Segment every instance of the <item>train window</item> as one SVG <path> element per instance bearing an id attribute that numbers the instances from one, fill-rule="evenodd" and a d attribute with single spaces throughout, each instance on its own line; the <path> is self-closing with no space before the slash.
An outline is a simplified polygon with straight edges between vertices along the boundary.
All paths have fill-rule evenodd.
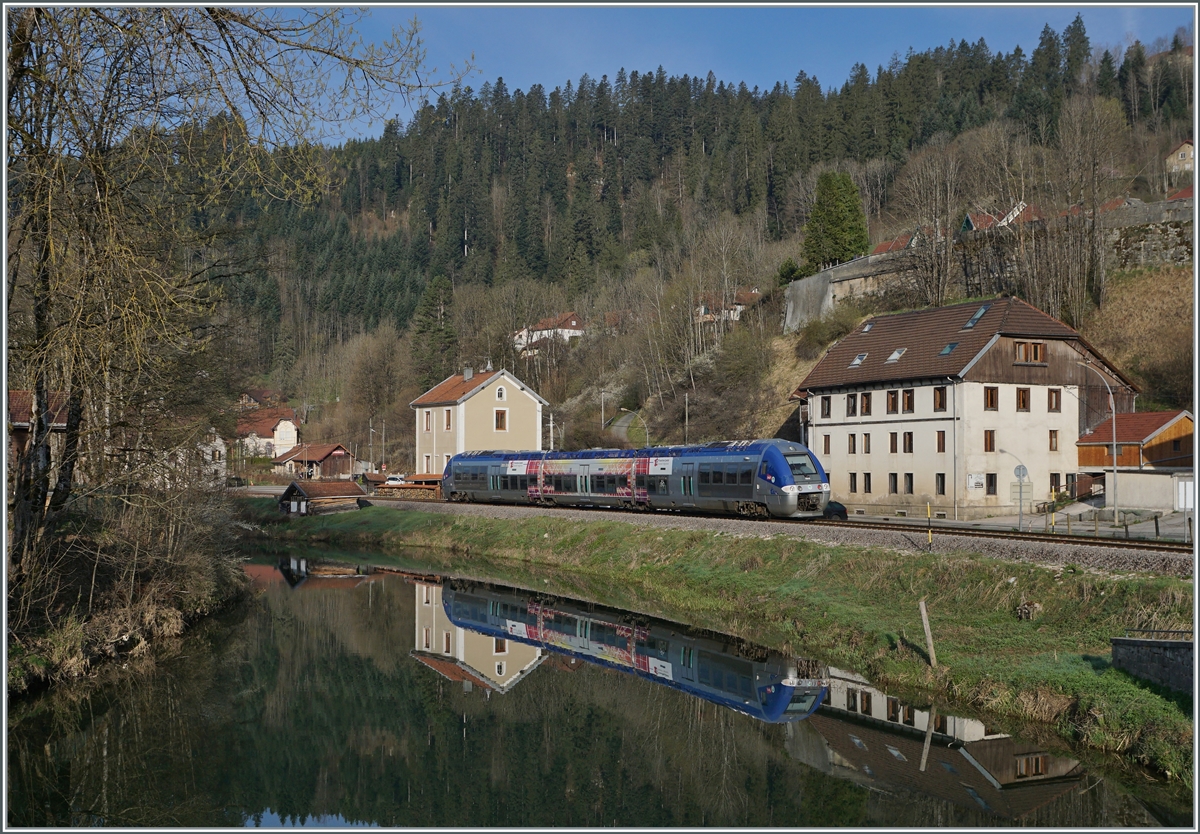
<path id="1" fill-rule="evenodd" d="M 712 484 L 724 484 L 724 473 L 722 469 L 715 469 L 712 473 Z M 702 475 L 703 478 L 703 472 Z"/>
<path id="2" fill-rule="evenodd" d="M 739 484 L 748 486 L 753 484 L 754 471 L 752 467 L 744 468 L 740 471 Z"/>
<path id="3" fill-rule="evenodd" d="M 810 478 L 816 475 L 817 471 L 812 459 L 808 454 L 800 453 L 786 455 L 785 457 L 793 475 L 806 478 Z"/>
<path id="4" fill-rule="evenodd" d="M 613 475 L 606 475 L 606 494 L 616 494 L 617 490 L 617 476 Z"/>
<path id="5" fill-rule="evenodd" d="M 521 476 L 519 480 L 519 487 L 520 491 L 527 491 L 529 484 L 529 478 L 526 476 Z"/>
<path id="6" fill-rule="evenodd" d="M 657 493 L 661 495 L 666 495 L 669 493 L 668 482 L 668 478 L 662 477 L 657 479 Z"/>
<path id="7" fill-rule="evenodd" d="M 617 483 L 618 489 L 623 490 L 628 490 L 629 486 L 629 480 L 627 475 L 618 476 Z"/>
<path id="8" fill-rule="evenodd" d="M 752 694 L 752 684 L 751 680 L 748 676 L 742 675 L 739 679 L 741 694 L 746 697 L 750 697 Z"/>
<path id="9" fill-rule="evenodd" d="M 726 484 L 730 485 L 734 485 L 738 484 L 738 464 L 726 464 Z"/>
<path id="10" fill-rule="evenodd" d="M 578 476 L 574 475 L 571 475 L 566 477 L 566 490 L 570 492 L 578 492 Z"/>
<path id="11" fill-rule="evenodd" d="M 711 671 L 711 686 L 715 689 L 724 689 L 724 674 L 719 668 L 713 667 Z"/>
<path id="12" fill-rule="evenodd" d="M 701 463 L 699 473 L 699 483 L 702 485 L 707 485 L 711 483 L 711 478 L 710 465 Z"/>
<path id="13" fill-rule="evenodd" d="M 711 675 L 711 667 L 708 661 L 708 656 L 704 653 L 700 653 L 698 668 L 698 678 L 699 682 L 706 684 L 710 683 Z"/>
<path id="14" fill-rule="evenodd" d="M 646 488 L 646 476 L 641 474 L 635 475 L 635 488 L 639 490 Z"/>

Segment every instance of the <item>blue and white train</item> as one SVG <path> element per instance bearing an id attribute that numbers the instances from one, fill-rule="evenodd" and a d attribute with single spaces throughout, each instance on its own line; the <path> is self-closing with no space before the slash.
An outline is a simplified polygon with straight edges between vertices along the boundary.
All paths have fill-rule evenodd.
<path id="1" fill-rule="evenodd" d="M 799 518 L 820 517 L 830 498 L 829 477 L 814 454 L 803 444 L 776 438 L 625 450 L 597 449 L 575 452 L 549 451 L 471 451 L 452 456 L 443 473 L 442 491 L 447 500 L 479 502 L 690 511 L 758 517 Z"/>
<path id="2" fill-rule="evenodd" d="M 824 671 L 811 661 L 801 661 L 730 637 L 693 631 L 681 625 L 575 601 L 548 598 L 515 589 L 492 587 L 463 580 L 452 580 L 443 587 L 442 599 L 446 615 L 454 625 L 493 637 L 509 639 L 638 676 L 771 723 L 796 721 L 809 717 L 828 696 L 828 676 L 800 677 L 800 666 L 810 673 Z"/>

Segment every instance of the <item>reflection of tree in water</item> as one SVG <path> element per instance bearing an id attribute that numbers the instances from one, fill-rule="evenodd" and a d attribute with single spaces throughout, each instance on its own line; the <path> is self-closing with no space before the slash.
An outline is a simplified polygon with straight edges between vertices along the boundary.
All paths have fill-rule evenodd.
<path id="1" fill-rule="evenodd" d="M 868 823 L 867 790 L 809 768 L 786 755 L 782 726 L 764 724 L 669 688 L 582 663 L 572 670 L 555 655 L 506 695 L 469 692 L 411 659 L 416 599 L 413 587 L 391 579 L 346 590 L 268 590 L 236 616 L 208 624 L 178 646 L 180 656 L 142 674 L 112 670 L 114 681 L 58 690 L 9 716 L 9 825 L 117 824 L 147 826 L 235 826 L 267 811 L 295 821 L 327 816 L 391 826 L 791 825 L 795 827 Z"/>

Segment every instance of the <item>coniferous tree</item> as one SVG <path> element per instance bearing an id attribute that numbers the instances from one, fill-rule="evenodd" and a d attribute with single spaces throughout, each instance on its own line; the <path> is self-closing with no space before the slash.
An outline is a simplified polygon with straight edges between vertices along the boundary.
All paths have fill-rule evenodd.
<path id="1" fill-rule="evenodd" d="M 438 274 L 429 283 L 414 314 L 412 326 L 413 337 L 412 360 L 417 379 L 423 388 L 427 390 L 452 374 L 457 367 L 458 351 L 457 337 L 453 315 L 453 289 L 448 279 Z"/>
<path id="2" fill-rule="evenodd" d="M 826 171 L 818 179 L 814 203 L 805 228 L 804 252 L 806 273 L 811 274 L 826 266 L 844 262 L 866 253 L 869 241 L 866 220 L 858 190 L 849 174 L 844 172 Z"/>
<path id="3" fill-rule="evenodd" d="M 1096 78 L 1096 88 L 1099 95 L 1116 99 L 1119 95 L 1119 85 L 1114 58 L 1109 50 L 1105 50 L 1101 59 Z"/>

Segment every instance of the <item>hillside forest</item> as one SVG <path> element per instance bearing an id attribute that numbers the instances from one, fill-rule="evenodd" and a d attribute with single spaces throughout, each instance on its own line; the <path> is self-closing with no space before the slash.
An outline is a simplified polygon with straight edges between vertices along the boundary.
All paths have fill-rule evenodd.
<path id="1" fill-rule="evenodd" d="M 411 451 L 411 399 L 463 366 L 508 368 L 550 400 L 567 446 L 614 442 L 599 431 L 599 393 L 604 390 L 632 410 L 652 401 L 659 436 L 675 439 L 686 389 L 699 418 L 762 375 L 770 361 L 765 341 L 779 334 L 778 285 L 925 223 L 957 228 L 968 211 L 1003 214 L 1021 199 L 1049 213 L 1122 195 L 1160 201 L 1177 185 L 1163 166 L 1166 153 L 1191 132 L 1192 108 L 1190 34 L 1129 45 L 1123 52 L 1094 48 L 1079 17 L 1060 34 L 1046 27 L 1032 52 L 993 53 L 982 39 L 897 58 L 873 71 L 859 63 L 841 86 L 826 86 L 804 72 L 765 91 L 714 79 L 622 70 L 551 89 L 509 90 L 502 79 L 453 89 L 420 107 L 406 124 L 390 119 L 378 138 L 352 141 L 326 152 L 336 186 L 315 208 L 266 205 L 251 197 L 226 213 L 250 268 L 224 279 L 227 357 L 237 357 L 236 378 L 282 389 L 308 416 L 305 439 L 367 444 L 368 425 L 391 425 L 388 458 L 400 466 Z M 833 257 L 814 244 L 820 179 L 833 171 L 851 185 L 851 204 L 867 233 Z M 583 340 L 523 358 L 513 345 L 513 332 L 570 309 L 592 325 Z M 1103 302 L 1103 269 L 1095 266 L 1070 310 L 1059 296 L 1029 285 L 998 285 L 991 292 L 1016 292 L 1077 326 Z M 698 327 L 693 312 L 752 288 L 768 297 L 727 345 L 729 321 Z M 871 309 L 948 302 L 949 286 L 933 297 L 914 284 Z M 707 426 L 715 433 L 747 427 L 743 414 Z M 938 189 L 949 194 L 933 217 L 927 213 Z"/>

